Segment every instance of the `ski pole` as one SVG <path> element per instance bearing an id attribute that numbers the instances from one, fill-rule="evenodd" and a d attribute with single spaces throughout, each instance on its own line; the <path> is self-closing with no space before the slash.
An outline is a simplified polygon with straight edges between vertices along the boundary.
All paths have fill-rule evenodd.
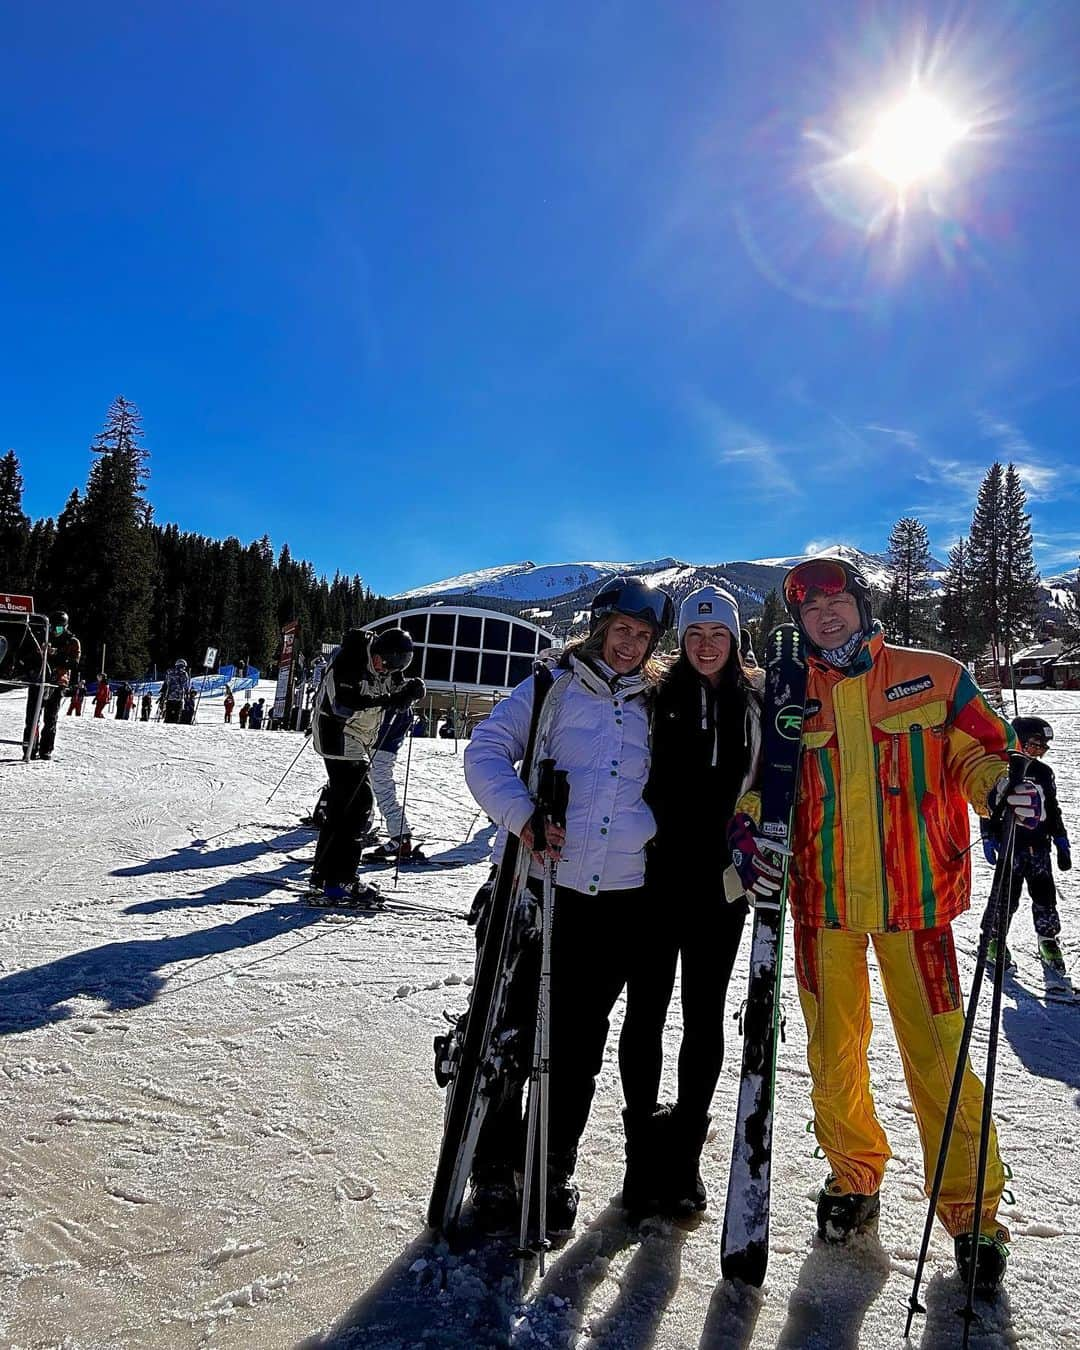
<path id="1" fill-rule="evenodd" d="M 411 731 L 411 714 L 410 717 L 410 733 L 408 737 L 408 745 L 399 824 L 397 855 L 395 859 L 395 867 L 393 887 L 397 887 L 400 867 L 401 849 L 403 845 L 406 805 L 411 764 L 411 757 L 413 738 Z"/>
<path id="2" fill-rule="evenodd" d="M 924 1231 L 908 1306 L 905 1339 L 909 1335 L 914 1315 L 927 1312 L 918 1297 L 958 1106 L 987 958 L 989 942 L 1001 926 L 1007 932 L 1007 920 L 1003 925 L 999 915 L 1008 913 L 1008 895 L 1011 884 L 1016 817 L 1007 809 L 1004 821 L 1002 842 L 988 900 L 981 923 L 975 968 L 939 1148 Z M 1008 783 L 1011 788 L 1022 779 L 1028 762 L 1024 756 L 1012 755 Z M 976 1233 L 978 1228 L 985 1171 L 985 1161 L 980 1137 L 980 1154 L 983 1170 L 978 1182 L 979 1193 L 975 1214 Z M 1005 942 L 998 943 L 995 964 L 995 988 L 998 984 L 999 968 L 1003 979 Z M 988 1139 L 989 1115 L 985 1090 L 983 1115 Z M 1000 996 L 991 1012 L 996 1015 L 1000 1009 Z M 964 1343 L 967 1344 L 970 1321 L 965 1328 Z M 975 1264 L 975 1253 L 972 1249 L 972 1269 Z M 996 1034 L 992 1040 L 996 1051 Z"/>
<path id="3" fill-rule="evenodd" d="M 533 1255 L 538 1255 L 540 1276 L 544 1275 L 545 1253 L 549 1245 L 546 1233 L 550 1058 L 550 1018 L 552 942 L 557 864 L 547 851 L 547 824 L 565 827 L 568 792 L 568 772 L 555 770 L 555 761 L 549 758 L 540 762 L 536 809 L 533 819 L 534 850 L 544 852 L 544 876 L 539 918 L 541 930 L 541 957 L 533 1054 L 530 1072 L 524 1186 L 519 1234 L 518 1259 L 523 1263 Z M 535 1238 L 531 1232 L 534 1188 L 537 1194 Z"/>
<path id="4" fill-rule="evenodd" d="M 286 778 L 292 770 L 306 747 L 311 734 L 309 731 L 305 736 L 304 740 L 299 750 L 282 776 L 267 798 L 264 804 L 268 804 L 282 785 Z"/>

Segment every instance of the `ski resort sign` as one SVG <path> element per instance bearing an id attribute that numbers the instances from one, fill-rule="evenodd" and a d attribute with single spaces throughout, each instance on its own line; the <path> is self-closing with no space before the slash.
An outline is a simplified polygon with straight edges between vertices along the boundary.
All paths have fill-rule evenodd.
<path id="1" fill-rule="evenodd" d="M 277 721 L 283 720 L 291 703 L 295 645 L 300 625 L 294 621 L 283 626 L 281 633 L 281 645 L 279 659 L 279 667 L 272 716 Z"/>
<path id="2" fill-rule="evenodd" d="M 18 614 L 29 615 L 34 613 L 34 603 L 32 597 L 5 593 L 0 593 L 0 614 Z"/>

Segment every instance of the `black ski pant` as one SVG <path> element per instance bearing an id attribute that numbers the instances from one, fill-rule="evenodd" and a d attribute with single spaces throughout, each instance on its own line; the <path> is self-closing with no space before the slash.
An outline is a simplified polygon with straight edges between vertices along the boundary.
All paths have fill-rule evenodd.
<path id="1" fill-rule="evenodd" d="M 630 1113 L 650 1114 L 657 1104 L 663 1059 L 663 1033 L 674 985 L 677 962 L 681 961 L 681 996 L 683 1031 L 678 1060 L 678 1102 L 691 1119 L 708 1113 L 723 1063 L 726 993 L 747 915 L 746 901 L 726 902 L 719 873 L 711 868 L 707 873 L 649 878 L 649 926 L 639 935 L 640 948 L 632 965 L 627 991 L 627 1008 L 619 1045 L 619 1061 L 625 1102 Z"/>
<path id="2" fill-rule="evenodd" d="M 1023 886 L 1026 882 L 1031 901 L 1034 930 L 1039 938 L 1057 938 L 1061 928 L 1057 905 L 1056 889 L 1053 877 L 1050 848 L 1048 844 L 1045 848 L 1014 849 L 1012 880 L 1009 907 L 1010 924 L 1018 908 Z"/>
<path id="3" fill-rule="evenodd" d="M 58 686 L 46 687 L 41 710 L 41 728 L 37 738 L 37 753 L 51 754 L 55 743 L 62 691 Z M 23 741 L 33 744 L 35 729 L 34 720 L 39 690 L 37 685 L 27 688 L 27 702 Z"/>
<path id="4" fill-rule="evenodd" d="M 166 700 L 164 707 L 164 723 L 177 724 L 180 722 L 181 705 L 181 700 Z"/>
<path id="5" fill-rule="evenodd" d="M 320 829 L 312 870 L 312 881 L 321 884 L 347 884 L 355 878 L 362 849 L 360 840 L 370 826 L 374 803 L 367 761 L 325 759 L 324 763 L 328 778 L 325 806 L 325 819 Z"/>
<path id="6" fill-rule="evenodd" d="M 585 1130 L 608 1035 L 610 1014 L 626 983 L 631 959 L 646 921 L 645 889 L 639 888 L 588 895 L 557 886 L 552 934 L 551 981 L 551 1045 L 549 1087 L 549 1155 L 552 1172 L 573 1173 L 579 1141 Z M 511 1009 L 523 1034 L 523 1066 L 517 1082 L 510 1084 L 503 1102 L 487 1113 L 472 1168 L 480 1176 L 488 1166 L 509 1164 L 521 1169 L 524 1157 L 523 1098 L 534 1042 L 540 942 L 531 943 L 518 970 L 527 999 L 512 998 Z"/>

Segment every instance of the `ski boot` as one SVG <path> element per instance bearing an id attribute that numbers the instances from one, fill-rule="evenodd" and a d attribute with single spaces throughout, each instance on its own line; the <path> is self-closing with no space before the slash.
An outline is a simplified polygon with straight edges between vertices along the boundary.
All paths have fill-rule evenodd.
<path id="1" fill-rule="evenodd" d="M 385 908 L 385 901 L 379 891 L 373 886 L 358 879 L 348 883 L 327 883 L 323 886 L 321 902 L 326 905 L 338 905 L 373 911 Z"/>
<path id="2" fill-rule="evenodd" d="M 1039 955 L 1044 964 L 1059 975 L 1066 975 L 1066 967 L 1064 957 L 1059 944 L 1055 937 L 1044 937 L 1039 939 Z"/>
<path id="3" fill-rule="evenodd" d="M 868 1194 L 838 1192 L 836 1178 L 830 1174 L 819 1194 L 817 1204 L 817 1229 L 819 1237 L 829 1244 L 843 1244 L 855 1233 L 863 1231 L 877 1218 L 880 1208 L 879 1192 Z"/>
<path id="4" fill-rule="evenodd" d="M 621 1195 L 622 1207 L 633 1217 L 643 1217 L 661 1212 L 664 1207 L 664 1157 L 666 1152 L 667 1128 L 672 1108 L 666 1105 L 648 1112 L 623 1110 L 626 1165 Z"/>
<path id="5" fill-rule="evenodd" d="M 993 1295 L 1002 1284 L 1006 1270 L 1008 1255 L 1008 1245 L 989 1234 L 980 1234 L 975 1249 L 975 1292 L 984 1296 Z M 962 1283 L 966 1286 L 970 1276 L 972 1253 L 971 1233 L 963 1233 L 954 1238 L 955 1259 Z"/>
<path id="6" fill-rule="evenodd" d="M 567 1155 L 549 1154 L 546 1199 L 546 1221 L 547 1237 L 557 1242 L 567 1238 L 575 1225 L 580 1196 L 580 1192 L 573 1179 L 573 1174 L 576 1158 L 576 1151 Z"/>
<path id="7" fill-rule="evenodd" d="M 520 1217 L 520 1201 L 513 1164 L 501 1162 L 475 1164 L 471 1181 L 470 1198 L 473 1221 L 483 1232 L 492 1237 L 509 1236 L 517 1231 Z"/>
<path id="8" fill-rule="evenodd" d="M 987 973 L 992 979 L 993 970 L 997 957 L 997 938 L 990 940 L 987 950 Z M 1015 971 L 1017 967 L 1011 952 L 1006 943 L 1005 950 L 1005 971 Z"/>

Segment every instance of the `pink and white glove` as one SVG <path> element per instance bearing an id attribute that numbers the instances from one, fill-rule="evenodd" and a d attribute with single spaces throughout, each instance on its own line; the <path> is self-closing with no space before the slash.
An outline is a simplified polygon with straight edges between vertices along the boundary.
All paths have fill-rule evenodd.
<path id="1" fill-rule="evenodd" d="M 1014 813 L 1019 828 L 1034 829 L 1046 820 L 1046 809 L 1043 791 L 1040 785 L 1026 778 L 1011 787 L 1005 778 L 1000 780 L 991 791 L 988 802 L 992 815 L 1001 806 L 1004 797 L 1004 806 Z"/>
<path id="2" fill-rule="evenodd" d="M 731 852 L 732 862 L 750 900 L 772 898 L 779 892 L 783 872 L 762 853 L 762 847 L 769 847 L 767 841 L 763 841 L 752 818 L 748 814 L 740 812 L 733 817 L 728 826 L 727 837 Z"/>

